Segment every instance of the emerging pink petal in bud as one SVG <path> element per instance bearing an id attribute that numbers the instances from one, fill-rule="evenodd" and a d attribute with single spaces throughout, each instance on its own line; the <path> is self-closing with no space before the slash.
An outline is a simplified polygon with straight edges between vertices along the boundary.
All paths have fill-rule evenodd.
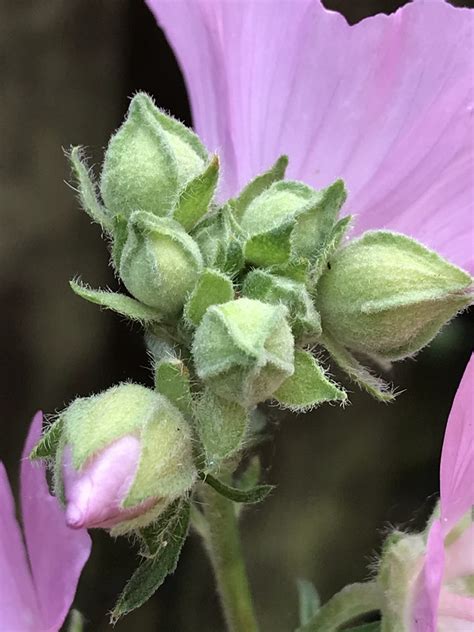
<path id="1" fill-rule="evenodd" d="M 474 527 L 472 523 L 472 509 L 474 502 L 474 355 L 470 360 L 456 395 L 448 421 L 442 450 L 440 474 L 441 492 L 441 519 L 434 520 L 429 533 L 425 558 L 416 586 L 412 611 L 411 632 L 448 632 L 474 630 L 474 596 L 467 580 L 474 575 Z M 453 534 L 453 527 L 459 529 L 461 533 Z"/>
<path id="2" fill-rule="evenodd" d="M 66 504 L 66 522 L 72 529 L 89 528 L 110 528 L 123 521 L 136 517 L 149 509 L 157 502 L 155 498 L 128 509 L 124 509 L 123 504 L 136 475 L 140 458 L 141 446 L 139 439 L 131 434 L 117 440 L 97 455 L 89 460 L 81 470 L 77 471 L 72 465 L 72 449 L 68 446 L 64 449 L 63 470 Z"/>

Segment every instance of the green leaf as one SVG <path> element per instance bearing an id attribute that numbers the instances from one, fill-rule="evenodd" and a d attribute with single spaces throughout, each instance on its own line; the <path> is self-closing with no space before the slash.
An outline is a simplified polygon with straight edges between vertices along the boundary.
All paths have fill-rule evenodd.
<path id="1" fill-rule="evenodd" d="M 147 601 L 163 583 L 167 575 L 173 573 L 177 565 L 180 553 L 188 532 L 190 515 L 190 504 L 187 500 L 177 502 L 162 516 L 153 529 L 149 529 L 145 534 L 143 529 L 140 535 L 147 548 L 147 552 L 150 556 L 141 563 L 125 587 L 117 602 L 111 615 L 111 623 L 115 624 L 119 618 L 139 607 Z"/>
<path id="2" fill-rule="evenodd" d="M 293 251 L 296 256 L 314 259 L 324 246 L 333 228 L 340 210 L 347 197 L 345 186 L 343 180 L 338 180 L 317 195 L 314 202 L 310 204 L 308 209 L 299 214 L 297 220 L 295 228 L 292 234 L 292 243 Z"/>
<path id="3" fill-rule="evenodd" d="M 366 368 L 361 365 L 347 349 L 340 345 L 326 332 L 320 342 L 339 366 L 349 377 L 353 381 L 376 399 L 383 402 L 390 402 L 395 399 L 395 395 L 388 384 L 381 379 L 375 376 Z"/>
<path id="4" fill-rule="evenodd" d="M 260 479 L 261 473 L 261 466 L 260 459 L 258 455 L 253 455 L 249 460 L 245 468 L 239 476 L 236 482 L 237 488 L 244 490 L 248 490 L 255 487 Z"/>
<path id="5" fill-rule="evenodd" d="M 204 172 L 200 174 L 189 182 L 180 193 L 173 214 L 173 218 L 177 221 L 189 232 L 207 212 L 217 187 L 219 172 L 219 161 L 218 156 L 214 155 Z"/>
<path id="6" fill-rule="evenodd" d="M 255 265 L 265 267 L 276 265 L 285 264 L 289 261 L 291 252 L 291 243 L 290 238 L 295 224 L 291 221 L 282 224 L 274 229 L 264 233 L 255 235 L 249 238 L 246 242 L 244 248 L 244 252 L 245 260 Z"/>
<path id="7" fill-rule="evenodd" d="M 216 270 L 206 269 L 200 277 L 185 306 L 184 314 L 186 319 L 195 326 L 199 325 L 202 318 L 207 309 L 211 305 L 228 302 L 234 298 L 234 294 L 232 281 L 228 277 Z"/>
<path id="8" fill-rule="evenodd" d="M 132 320 L 143 322 L 150 322 L 160 320 L 160 315 L 154 309 L 141 303 L 130 297 L 121 294 L 103 290 L 95 290 L 75 281 L 70 281 L 70 286 L 75 293 L 82 298 L 90 302 L 101 306 L 116 312 Z"/>
<path id="9" fill-rule="evenodd" d="M 320 598 L 314 586 L 310 581 L 302 579 L 297 579 L 297 585 L 299 601 L 299 617 L 300 625 L 306 625 L 316 613 L 320 607 Z"/>
<path id="10" fill-rule="evenodd" d="M 287 379 L 274 394 L 275 399 L 284 406 L 292 410 L 301 411 L 309 409 L 321 403 L 328 401 L 337 401 L 344 402 L 347 398 L 345 391 L 337 387 L 336 384 L 329 380 L 321 367 L 310 353 L 299 349 L 295 350 L 295 369 L 294 374 Z"/>
<path id="11" fill-rule="evenodd" d="M 209 474 L 201 474 L 200 475 L 201 480 L 210 486 L 220 494 L 228 499 L 238 503 L 254 504 L 260 502 L 265 499 L 274 488 L 272 485 L 259 485 L 249 489 L 241 489 L 230 486 L 226 484 Z"/>
<path id="12" fill-rule="evenodd" d="M 207 468 L 212 469 L 217 468 L 223 460 L 229 458 L 241 449 L 247 430 L 249 421 L 248 410 L 236 403 L 225 400 L 208 389 L 206 389 L 199 400 L 195 404 L 194 416 L 196 423 L 196 428 L 205 453 Z"/>
<path id="13" fill-rule="evenodd" d="M 72 168 L 81 204 L 86 213 L 107 232 L 112 233 L 113 221 L 111 216 L 103 205 L 99 202 L 96 185 L 90 175 L 90 171 L 84 161 L 81 148 L 77 146 L 73 147 L 68 155 Z"/>
<path id="14" fill-rule="evenodd" d="M 160 360 L 155 367 L 155 387 L 156 391 L 167 397 L 184 415 L 189 416 L 192 412 L 192 400 L 189 377 L 189 371 L 183 362 L 177 358 Z"/>
<path id="15" fill-rule="evenodd" d="M 230 202 L 234 215 L 237 220 L 241 218 L 244 212 L 251 202 L 274 183 L 284 178 L 286 169 L 288 164 L 288 156 L 282 155 L 268 171 L 258 176 L 243 189 L 239 196 Z"/>
<path id="16" fill-rule="evenodd" d="M 49 426 L 44 432 L 41 438 L 30 453 L 29 457 L 31 460 L 51 458 L 54 458 L 60 441 L 64 425 L 62 416 L 51 424 Z"/>

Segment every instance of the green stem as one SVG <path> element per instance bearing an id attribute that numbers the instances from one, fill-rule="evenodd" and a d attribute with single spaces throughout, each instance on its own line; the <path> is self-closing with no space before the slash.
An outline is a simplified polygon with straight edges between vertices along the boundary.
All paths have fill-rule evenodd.
<path id="1" fill-rule="evenodd" d="M 348 623 L 355 618 L 362 614 L 381 609 L 382 593 L 376 581 L 349 585 L 333 596 L 325 605 L 321 607 L 310 621 L 305 625 L 299 628 L 297 632 L 335 632 L 344 624 Z"/>
<path id="2" fill-rule="evenodd" d="M 234 632 L 258 632 L 258 626 L 254 612 L 252 598 L 242 554 L 237 518 L 233 502 L 223 497 L 208 485 L 202 485 L 202 494 L 204 514 L 208 524 L 208 533 L 204 540 L 211 560 L 221 601 L 229 631 Z"/>

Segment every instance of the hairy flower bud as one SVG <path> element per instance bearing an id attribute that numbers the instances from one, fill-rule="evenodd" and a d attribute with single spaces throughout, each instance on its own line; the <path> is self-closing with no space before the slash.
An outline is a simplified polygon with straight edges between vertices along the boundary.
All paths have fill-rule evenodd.
<path id="1" fill-rule="evenodd" d="M 172 501 L 186 493 L 195 480 L 196 472 L 193 462 L 190 430 L 180 412 L 164 397 L 144 387 L 133 384 L 120 384 L 96 396 L 76 399 L 61 415 L 63 430 L 57 454 L 55 475 L 57 490 L 66 503 L 66 521 L 73 528 L 112 528 L 117 535 L 147 524 L 156 518 Z"/>
<path id="2" fill-rule="evenodd" d="M 143 303 L 155 308 L 166 317 L 175 314 L 183 307 L 185 298 L 193 288 L 202 269 L 202 256 L 196 243 L 177 222 L 169 218 L 160 218 L 144 212 L 134 212 L 128 221 L 127 237 L 120 257 L 119 270 L 123 282 L 132 295 Z"/>
<path id="3" fill-rule="evenodd" d="M 256 300 L 242 298 L 208 308 L 196 332 L 193 345 L 193 355 L 198 375 L 216 393 L 225 399 L 249 406 L 269 398 L 272 394 L 294 371 L 294 342 L 290 327 L 286 319 L 287 309 L 281 305 L 272 305 Z"/>
<path id="4" fill-rule="evenodd" d="M 469 305 L 472 299 L 469 289 L 472 281 L 469 275 L 415 241 L 405 236 L 385 231 L 367 233 L 336 253 L 331 259 L 317 286 L 316 306 L 321 315 L 323 332 L 329 334 L 339 343 L 353 350 L 375 355 L 390 360 L 400 359 L 414 354 L 431 341 L 443 325 L 459 311 Z"/>
<path id="5" fill-rule="evenodd" d="M 106 152 L 101 179 L 101 193 L 107 209 L 113 213 L 128 216 L 134 211 L 139 210 L 146 211 L 161 216 L 169 214 L 177 200 L 181 189 L 193 178 L 204 171 L 208 158 L 207 153 L 196 135 L 178 121 L 158 109 L 148 95 L 140 93 L 132 99 L 126 120 L 110 141 Z"/>

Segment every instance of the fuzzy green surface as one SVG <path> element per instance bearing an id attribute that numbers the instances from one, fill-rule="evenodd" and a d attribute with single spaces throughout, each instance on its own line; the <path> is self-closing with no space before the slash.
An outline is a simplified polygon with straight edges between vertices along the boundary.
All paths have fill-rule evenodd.
<path id="1" fill-rule="evenodd" d="M 64 434 L 66 443 L 70 445 L 72 452 L 73 464 L 76 469 L 80 469 L 89 457 L 103 449 L 119 438 L 129 434 L 140 435 L 143 429 L 154 416 L 163 399 L 151 390 L 137 384 L 125 383 L 112 387 L 100 394 L 85 398 L 80 398 L 71 403 L 61 415 L 64 423 Z"/>
<path id="2" fill-rule="evenodd" d="M 272 305 L 256 300 L 242 298 L 217 306 L 213 306 L 208 309 L 196 332 L 193 344 L 193 355 L 198 375 L 217 393 L 226 399 L 249 405 L 265 399 L 293 372 L 294 342 L 290 327 L 286 319 L 287 311 L 283 305 Z"/>
<path id="3" fill-rule="evenodd" d="M 298 338 L 304 335 L 316 338 L 321 334 L 321 324 L 319 315 L 316 310 L 304 283 L 300 282 L 262 270 L 252 270 L 246 277 L 242 289 L 242 295 L 276 305 L 282 304 L 287 307 L 290 321 L 294 335 Z"/>
<path id="4" fill-rule="evenodd" d="M 159 320 L 160 316 L 155 310 L 125 295 L 118 293 L 102 290 L 95 290 L 83 284 L 74 281 L 70 281 L 70 286 L 74 293 L 86 300 L 90 302 L 120 314 L 130 319 L 145 323 Z"/>
<path id="5" fill-rule="evenodd" d="M 302 209 L 315 195 L 314 190 L 302 183 L 289 181 L 281 181 L 273 184 L 250 203 L 243 213 L 239 222 L 243 230 L 250 236 L 264 233 L 276 228 L 281 224 L 293 219 L 296 213 Z"/>
<path id="6" fill-rule="evenodd" d="M 137 299 L 166 316 L 174 315 L 182 308 L 186 296 L 193 288 L 202 268 L 202 257 L 197 245 L 178 223 L 168 218 L 158 218 L 142 212 L 136 212 L 130 217 L 127 239 L 123 249 L 120 264 L 120 274 L 126 287 Z"/>
<path id="7" fill-rule="evenodd" d="M 275 399 L 285 407 L 297 411 L 308 410 L 324 402 L 331 401 L 344 402 L 347 398 L 346 393 L 333 382 L 327 378 L 323 369 L 309 352 L 298 349 L 295 352 L 295 372 L 277 390 L 274 394 Z"/>
<path id="8" fill-rule="evenodd" d="M 219 172 L 219 161 L 217 156 L 214 156 L 204 171 L 188 182 L 186 186 L 181 190 L 173 212 L 173 218 L 177 221 L 189 232 L 207 212 L 217 187 Z"/>
<path id="9" fill-rule="evenodd" d="M 209 306 L 227 302 L 233 299 L 234 293 L 232 281 L 225 275 L 216 270 L 206 269 L 200 277 L 185 306 L 184 314 L 187 321 L 196 326 L 199 324 L 206 311 Z"/>
<path id="10" fill-rule="evenodd" d="M 183 167 L 178 167 L 175 151 L 170 142 L 170 133 L 164 130 L 160 120 L 155 114 L 156 109 L 150 98 L 144 94 L 139 94 L 131 101 L 126 120 L 109 142 L 104 161 L 101 179 L 101 194 L 108 210 L 115 214 L 121 213 L 126 216 L 137 210 L 147 211 L 158 215 L 165 215 L 169 213 L 176 199 L 182 176 Z"/>
<path id="11" fill-rule="evenodd" d="M 291 236 L 292 248 L 293 253 L 299 257 L 306 257 L 312 259 L 319 254 L 325 243 L 337 219 L 339 212 L 347 197 L 347 193 L 344 184 L 342 180 L 338 180 L 330 186 L 318 193 L 315 200 L 308 209 L 299 215 L 294 229 Z"/>
<path id="12" fill-rule="evenodd" d="M 444 324 L 472 301 L 472 297 L 466 292 L 472 281 L 469 275 L 410 238 L 386 231 L 377 231 L 366 234 L 338 252 L 330 261 L 330 268 L 324 271 L 317 288 L 317 307 L 321 314 L 323 331 L 327 331 L 341 344 L 355 350 L 376 354 L 387 359 L 400 359 L 413 354 L 430 342 Z"/>
<path id="13" fill-rule="evenodd" d="M 207 388 L 195 405 L 195 417 L 198 434 L 202 445 L 204 449 L 206 465 L 211 470 L 218 468 L 222 461 L 232 456 L 242 448 L 248 427 L 249 419 L 247 410 L 235 402 L 230 402 L 216 395 Z"/>

